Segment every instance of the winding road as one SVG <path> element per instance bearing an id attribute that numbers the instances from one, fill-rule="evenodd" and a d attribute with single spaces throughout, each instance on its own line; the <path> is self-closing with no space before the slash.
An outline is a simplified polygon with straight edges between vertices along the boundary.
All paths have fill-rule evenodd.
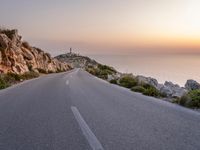
<path id="1" fill-rule="evenodd" d="M 0 150 L 200 150 L 200 113 L 154 98 L 145 96 L 138 93 L 131 92 L 127 89 L 114 85 L 108 83 L 91 75 L 80 69 L 76 69 L 63 73 L 47 75 L 36 79 L 30 80 L 0 91 Z"/>

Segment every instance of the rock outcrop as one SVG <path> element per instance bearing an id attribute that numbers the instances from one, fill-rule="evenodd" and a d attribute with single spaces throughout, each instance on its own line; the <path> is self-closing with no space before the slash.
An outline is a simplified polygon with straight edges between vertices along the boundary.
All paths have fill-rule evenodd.
<path id="1" fill-rule="evenodd" d="M 161 93 L 167 97 L 172 98 L 179 98 L 186 94 L 187 92 L 188 91 L 184 88 L 183 88 L 176 84 L 174 84 L 171 82 L 166 81 L 164 84 L 159 84 L 157 80 L 153 78 L 149 77 L 141 76 L 136 76 L 136 81 L 137 79 L 138 84 L 148 84 L 156 88 Z"/>
<path id="2" fill-rule="evenodd" d="M 193 80 L 187 80 L 186 85 L 185 83 L 185 88 L 190 91 L 191 90 L 195 90 L 200 89 L 200 85 L 197 81 Z"/>
<path id="3" fill-rule="evenodd" d="M 52 58 L 50 54 L 46 53 L 38 48 L 31 47 L 27 42 L 22 42 L 22 37 L 18 35 L 18 31 L 16 30 L 0 30 L 0 73 L 4 73 L 11 72 L 18 74 L 22 74 L 29 71 L 38 71 L 42 70 L 45 72 L 56 72 L 65 71 L 69 69 L 70 69 L 70 67 L 67 63 L 63 63 L 54 58 Z"/>
<path id="4" fill-rule="evenodd" d="M 54 57 L 57 59 L 62 62 L 68 63 L 69 64 L 74 68 L 82 68 L 84 69 L 91 66 L 93 67 L 97 67 L 99 64 L 99 63 L 92 59 L 86 56 L 82 56 L 74 53 L 66 53 L 68 54 L 64 54 Z"/>
<path id="5" fill-rule="evenodd" d="M 57 59 L 62 62 L 68 63 L 69 64 L 74 68 L 81 68 L 96 76 L 105 80 L 110 81 L 114 79 L 118 79 L 120 78 L 122 74 L 116 70 L 115 69 L 115 68 L 99 63 L 96 61 L 86 56 L 84 56 L 74 53 L 70 52 L 70 53 L 63 54 L 55 57 Z"/>
<path id="6" fill-rule="evenodd" d="M 187 92 L 188 91 L 184 88 L 183 88 L 176 84 L 174 84 L 171 82 L 166 81 L 164 84 L 165 85 L 160 86 L 160 92 L 168 97 L 175 98 L 179 98 L 186 94 Z"/>
<path id="7" fill-rule="evenodd" d="M 157 80 L 153 78 L 149 77 L 145 77 L 145 76 L 138 75 L 137 77 L 136 75 L 136 79 L 139 85 L 140 84 L 148 84 L 158 89 L 159 84 Z"/>

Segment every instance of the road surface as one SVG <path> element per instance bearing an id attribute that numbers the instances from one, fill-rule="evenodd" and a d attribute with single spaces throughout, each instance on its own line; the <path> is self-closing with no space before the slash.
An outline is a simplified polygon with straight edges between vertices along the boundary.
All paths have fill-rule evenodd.
<path id="1" fill-rule="evenodd" d="M 134 93 L 124 88 L 109 84 L 102 80 L 95 77 L 80 69 L 75 69 L 65 73 L 48 75 L 19 84 L 4 90 L 0 91 L 0 150 L 200 150 L 200 113 L 166 102 L 150 97 L 144 96 L 138 93 Z"/>

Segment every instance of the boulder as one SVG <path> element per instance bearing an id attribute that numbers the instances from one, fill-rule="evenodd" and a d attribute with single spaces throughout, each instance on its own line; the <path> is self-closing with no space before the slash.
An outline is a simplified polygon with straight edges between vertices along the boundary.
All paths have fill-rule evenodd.
<path id="1" fill-rule="evenodd" d="M 157 89 L 158 89 L 159 84 L 157 80 L 153 78 L 149 77 L 147 77 L 139 75 L 140 76 L 136 76 L 136 79 L 139 84 L 147 84 L 151 85 Z"/>
<path id="2" fill-rule="evenodd" d="M 171 82 L 166 81 L 163 86 L 161 86 L 159 90 L 160 90 L 160 92 L 168 97 L 175 98 L 179 98 L 186 94 L 187 92 L 187 90 L 183 88 L 176 84 L 174 84 Z"/>
<path id="3" fill-rule="evenodd" d="M 163 85 L 162 88 L 161 86 L 159 91 L 167 97 L 171 97 L 173 94 L 173 92 L 171 88 Z"/>
<path id="4" fill-rule="evenodd" d="M 187 80 L 186 85 L 185 83 L 185 88 L 190 91 L 191 90 L 193 90 L 200 89 L 200 85 L 197 81 L 193 80 Z"/>

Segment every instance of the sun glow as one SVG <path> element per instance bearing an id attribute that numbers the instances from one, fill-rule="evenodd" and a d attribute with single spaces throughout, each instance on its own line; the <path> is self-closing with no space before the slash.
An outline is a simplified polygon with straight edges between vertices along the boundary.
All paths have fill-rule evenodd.
<path id="1" fill-rule="evenodd" d="M 14 28 L 18 28 L 25 39 L 31 40 L 39 46 L 45 41 L 45 49 L 51 49 L 54 43 L 60 49 L 69 45 L 81 48 L 88 49 L 93 52 L 98 52 L 100 48 L 103 49 L 111 49 L 118 52 L 123 51 L 137 50 L 144 49 L 158 49 L 162 52 L 169 51 L 174 51 L 174 49 L 179 49 L 179 51 L 200 51 L 200 0 L 140 0 L 128 0 L 124 1 L 118 0 L 110 0 L 94 1 L 90 0 L 84 1 L 58 1 L 55 6 L 54 1 L 44 0 L 41 3 L 33 1 L 27 1 L 22 5 L 19 3 L 15 4 L 14 2 L 0 5 L 0 14 L 1 22 L 5 22 L 5 26 L 13 26 Z M 7 10 L 14 10 L 15 6 L 18 13 L 15 12 L 11 13 Z M 10 16 L 5 17 L 6 13 Z M 39 6 L 43 9 L 38 9 Z M 32 11 L 28 10 L 29 7 Z M 23 12 L 27 9 L 26 13 Z"/>

